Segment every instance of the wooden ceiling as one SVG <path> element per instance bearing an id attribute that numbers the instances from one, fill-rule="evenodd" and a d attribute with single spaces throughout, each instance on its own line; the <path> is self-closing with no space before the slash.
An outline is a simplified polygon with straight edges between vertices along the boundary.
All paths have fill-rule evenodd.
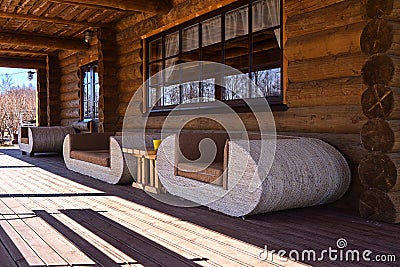
<path id="1" fill-rule="evenodd" d="M 45 56 L 58 50 L 83 50 L 88 49 L 88 45 L 84 41 L 83 32 L 88 29 L 94 30 L 100 27 L 112 27 L 116 22 L 125 17 L 133 15 L 138 12 L 161 13 L 167 13 L 171 7 L 169 0 L 52 0 L 0 0 L 0 57 L 5 58 L 15 57 L 32 58 L 40 58 Z"/>

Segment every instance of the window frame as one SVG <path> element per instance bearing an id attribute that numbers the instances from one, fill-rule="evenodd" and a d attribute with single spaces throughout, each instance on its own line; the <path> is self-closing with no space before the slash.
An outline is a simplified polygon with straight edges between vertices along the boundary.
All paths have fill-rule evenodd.
<path id="1" fill-rule="evenodd" d="M 182 35 L 183 30 L 197 24 L 199 25 L 203 22 L 221 15 L 221 42 L 202 47 L 202 27 L 199 27 L 199 47 L 193 51 L 199 50 L 199 60 L 203 60 L 202 48 L 203 49 L 218 45 L 221 45 L 222 63 L 225 63 L 225 28 L 225 13 L 229 12 L 247 5 L 249 14 L 248 16 L 249 22 L 249 27 L 248 34 L 227 40 L 231 41 L 244 36 L 248 36 L 249 46 L 249 52 L 248 54 L 249 60 L 247 68 L 249 78 L 254 68 L 253 63 L 253 34 L 260 32 L 260 31 L 253 33 L 252 28 L 252 3 L 258 0 L 240 0 L 204 14 L 189 20 L 158 33 L 144 38 L 143 44 L 145 49 L 143 49 L 145 62 L 144 67 L 144 80 L 150 79 L 150 64 L 162 62 L 162 69 L 165 69 L 165 62 L 169 59 L 177 57 L 182 57 L 183 54 L 191 51 L 184 52 L 182 50 L 183 46 L 182 44 L 183 40 Z M 280 96 L 269 96 L 265 97 L 270 105 L 272 111 L 284 111 L 288 109 L 284 102 L 284 68 L 283 37 L 284 26 L 283 9 L 283 0 L 280 0 L 280 25 L 264 29 L 266 31 L 280 29 L 280 52 L 279 54 L 280 62 L 279 66 L 280 70 L 280 80 L 281 92 Z M 234 110 L 238 112 L 247 112 L 251 111 L 245 100 L 241 99 L 223 100 L 221 91 L 216 88 L 215 95 L 216 100 L 222 101 L 228 105 Z M 179 51 L 177 55 L 165 57 L 165 37 L 178 31 L 179 39 Z M 150 43 L 161 38 L 161 59 L 151 61 L 150 56 Z M 210 111 L 213 107 L 212 102 L 203 102 L 199 103 L 194 103 L 180 104 L 185 106 L 185 110 L 190 111 L 192 109 Z M 170 111 L 174 110 L 177 105 L 157 106 L 156 104 L 150 111 L 150 115 L 167 115 Z M 146 109 L 150 109 L 149 102 L 151 95 L 148 87 L 146 90 L 143 106 Z M 182 89 L 180 85 L 180 100 L 182 100 Z M 199 97 L 202 93 L 201 86 L 199 86 Z M 185 114 L 184 109 L 181 114 Z"/>
<path id="2" fill-rule="evenodd" d="M 95 61 L 82 66 L 81 66 L 79 70 L 80 74 L 80 121 L 88 119 L 94 120 L 98 120 L 98 116 L 99 106 L 98 107 L 100 92 L 100 84 L 99 77 L 96 84 L 96 82 L 94 72 L 94 68 L 97 68 L 97 78 L 99 74 L 98 71 L 98 61 Z M 85 100 L 84 102 L 86 85 L 84 79 L 84 72 L 88 69 L 89 69 L 91 74 L 92 79 L 90 83 L 89 82 L 91 88 L 92 94 L 95 95 L 95 85 L 98 84 L 99 88 L 99 94 L 97 100 L 97 106 L 93 111 L 93 116 L 91 117 L 85 116 Z M 90 103 L 93 107 L 96 103 Z M 96 102 L 94 97 L 92 102 Z M 97 108 L 97 116 L 96 118 L 96 113 L 95 111 Z"/>

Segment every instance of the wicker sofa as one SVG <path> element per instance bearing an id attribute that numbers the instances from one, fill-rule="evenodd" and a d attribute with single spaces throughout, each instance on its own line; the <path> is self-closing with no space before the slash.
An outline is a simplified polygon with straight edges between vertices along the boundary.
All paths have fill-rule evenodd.
<path id="1" fill-rule="evenodd" d="M 37 153 L 62 153 L 63 149 L 63 142 L 65 137 L 69 134 L 91 132 L 93 129 L 93 121 L 82 121 L 74 123 L 70 126 L 41 126 L 37 127 L 27 126 L 23 126 L 19 127 L 18 142 L 21 153 L 24 155 L 28 154 L 32 157 Z"/>
<path id="2" fill-rule="evenodd" d="M 343 196 L 347 190 L 350 183 L 350 171 L 347 163 L 343 156 L 334 148 L 328 144 L 318 139 L 280 136 L 277 140 L 254 135 L 249 136 L 250 141 L 242 138 L 224 138 L 224 134 L 219 136 L 214 133 L 208 135 L 204 133 L 197 137 L 192 134 L 187 140 L 182 142 L 183 137 L 172 135 L 163 140 L 157 154 L 158 175 L 162 184 L 169 193 L 232 216 L 236 217 L 279 210 L 310 206 L 334 202 Z M 201 168 L 193 169 L 202 162 L 199 158 L 202 149 L 200 139 L 205 137 L 212 139 L 215 143 L 216 148 L 215 159 L 209 162 L 208 167 L 203 163 Z M 210 178 L 207 182 L 204 178 L 214 171 L 216 167 L 224 182 L 220 183 L 214 174 L 215 183 Z M 192 155 L 188 156 L 184 165 L 181 164 L 179 149 L 182 155 L 186 155 L 191 151 Z M 188 174 L 188 168 L 191 164 L 192 170 L 198 174 Z M 197 149 L 193 148 L 200 144 Z"/>
<path id="3" fill-rule="evenodd" d="M 65 137 L 63 148 L 64 161 L 67 168 L 74 171 L 103 181 L 111 184 L 115 184 L 132 182 L 132 178 L 127 167 L 122 150 L 122 136 L 114 136 L 116 133 L 92 133 L 90 134 L 70 134 Z"/>

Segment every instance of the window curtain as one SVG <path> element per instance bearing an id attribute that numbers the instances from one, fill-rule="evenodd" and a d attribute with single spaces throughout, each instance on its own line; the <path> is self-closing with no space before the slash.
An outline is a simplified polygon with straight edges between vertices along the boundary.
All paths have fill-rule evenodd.
<path id="1" fill-rule="evenodd" d="M 183 40 L 182 47 L 182 51 L 185 52 L 193 50 L 198 48 L 199 46 L 199 39 L 198 24 L 195 25 L 187 28 L 186 28 L 183 30 L 182 35 Z"/>
<path id="2" fill-rule="evenodd" d="M 226 27 L 225 38 L 226 40 L 234 38 L 240 36 L 248 34 L 248 8 L 246 7 L 244 8 L 237 9 L 228 13 L 226 13 L 225 18 L 225 29 Z"/>
<path id="3" fill-rule="evenodd" d="M 261 0 L 263 1 L 258 1 L 254 3 L 252 9 L 253 15 L 252 19 L 253 27 L 253 31 L 257 31 L 273 27 L 280 25 L 280 0 Z M 274 32 L 279 46 L 281 46 L 280 33 L 280 29 L 275 29 Z"/>
<path id="4" fill-rule="evenodd" d="M 170 57 L 174 55 L 178 54 L 179 50 L 179 36 L 178 32 L 176 32 L 165 36 L 165 57 Z"/>
<path id="5" fill-rule="evenodd" d="M 214 18 L 213 18 L 206 21 L 202 23 L 202 45 L 205 46 L 221 42 L 221 17 L 219 16 Z"/>

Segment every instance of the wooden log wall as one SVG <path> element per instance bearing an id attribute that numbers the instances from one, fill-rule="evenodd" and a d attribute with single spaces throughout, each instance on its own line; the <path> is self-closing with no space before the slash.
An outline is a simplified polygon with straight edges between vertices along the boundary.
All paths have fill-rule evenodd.
<path id="1" fill-rule="evenodd" d="M 58 56 L 60 67 L 60 83 L 59 90 L 60 110 L 59 114 L 60 114 L 61 125 L 70 125 L 74 122 L 79 121 L 81 116 L 80 111 L 80 95 L 81 87 L 80 67 L 98 60 L 98 39 L 94 38 L 88 51 L 63 51 L 58 54 Z"/>
<path id="2" fill-rule="evenodd" d="M 47 83 L 47 65 L 46 63 L 43 67 L 39 67 L 37 70 L 37 121 L 37 125 L 40 126 L 48 126 L 49 124 L 48 111 L 48 99 L 47 94 L 48 96 Z"/>
<path id="3" fill-rule="evenodd" d="M 50 126 L 56 126 L 60 125 L 61 121 L 60 112 L 61 111 L 60 106 L 60 68 L 59 61 L 57 55 L 49 55 L 47 58 L 47 104 L 48 102 L 47 108 L 47 112 L 48 122 Z"/>
<path id="4" fill-rule="evenodd" d="M 357 209 L 360 195 L 363 190 L 357 169 L 362 157 L 355 157 L 353 151 L 357 151 L 358 155 L 364 155 L 365 149 L 356 137 L 368 119 L 361 108 L 361 95 L 368 87 L 362 76 L 363 67 L 370 56 L 364 53 L 360 41 L 370 20 L 365 14 L 366 1 L 354 0 L 284 0 L 284 11 L 285 28 L 284 35 L 284 54 L 286 62 L 284 70 L 285 86 L 285 100 L 289 110 L 280 112 L 273 112 L 278 133 L 289 132 L 304 136 L 312 136 L 323 139 L 338 148 L 348 160 L 351 166 L 353 181 L 349 193 L 342 202 L 343 206 Z M 211 10 L 210 6 L 229 4 L 233 1 L 183 0 L 178 2 L 167 15 L 146 16 L 142 14 L 124 19 L 116 25 L 118 50 L 117 73 L 119 98 L 118 115 L 118 130 L 121 130 L 126 109 L 131 98 L 142 83 L 143 75 L 143 48 L 140 36 L 156 30 L 171 23 L 179 24 L 194 14 L 200 14 L 205 10 Z M 218 125 L 205 119 L 200 119 L 185 126 L 190 129 L 218 129 Z M 240 117 L 249 130 L 258 130 L 257 122 L 251 114 L 241 113 Z M 162 127 L 165 117 L 150 117 L 147 123 L 147 128 L 158 129 Z M 135 127 L 140 119 L 132 120 L 126 121 L 125 127 Z M 185 120 L 185 116 L 176 116 L 177 124 Z M 333 139 L 331 135 L 339 137 Z M 138 107 L 137 113 L 141 113 Z"/>
<path id="5" fill-rule="evenodd" d="M 362 33 L 360 41 L 362 51 L 368 58 L 362 69 L 363 81 L 367 88 L 362 95 L 361 104 L 364 114 L 370 119 L 364 125 L 360 132 L 362 144 L 369 152 L 361 161 L 358 169 L 360 177 L 365 189 L 359 202 L 359 210 L 362 217 L 394 223 L 400 223 L 400 107 L 400 99 L 399 95 L 400 89 L 400 5 L 399 1 L 379 1 L 367 0 L 366 5 L 366 14 L 369 19 Z"/>
<path id="6" fill-rule="evenodd" d="M 117 58 L 116 54 L 115 43 L 116 36 L 114 31 L 110 29 L 100 29 L 98 32 L 98 41 L 97 45 L 98 49 L 98 66 L 100 90 L 99 105 L 99 131 L 113 132 L 117 131 L 117 123 L 119 118 L 117 114 L 118 102 L 118 97 L 119 95 L 117 87 L 118 83 L 116 77 L 117 70 L 116 65 Z"/>

